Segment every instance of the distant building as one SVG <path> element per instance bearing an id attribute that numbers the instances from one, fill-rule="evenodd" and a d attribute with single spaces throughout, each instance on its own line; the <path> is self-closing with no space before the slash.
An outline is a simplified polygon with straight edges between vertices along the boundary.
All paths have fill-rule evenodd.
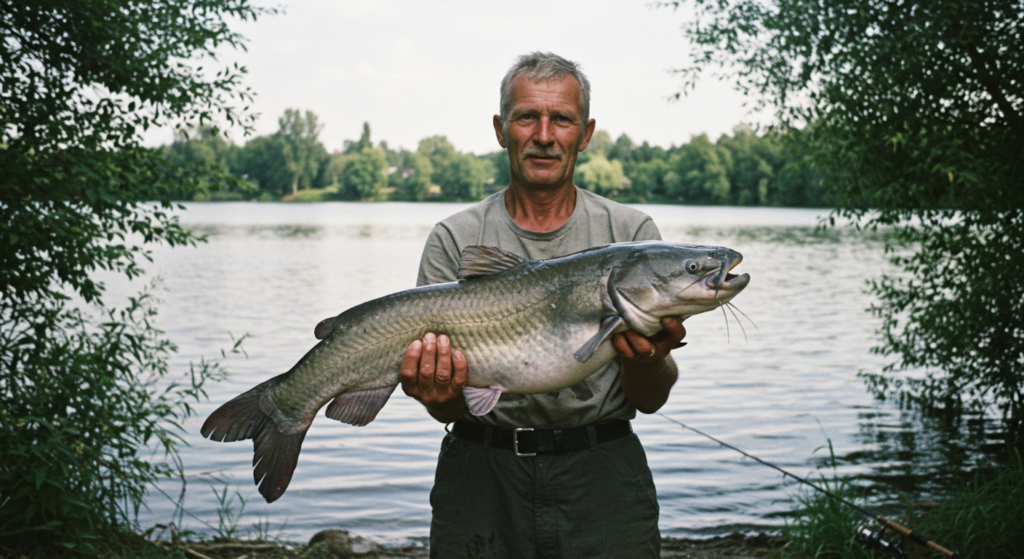
<path id="1" fill-rule="evenodd" d="M 415 174 L 415 170 L 410 168 L 392 166 L 388 168 L 388 174 L 400 173 L 402 179 L 405 179 L 414 174 Z"/>

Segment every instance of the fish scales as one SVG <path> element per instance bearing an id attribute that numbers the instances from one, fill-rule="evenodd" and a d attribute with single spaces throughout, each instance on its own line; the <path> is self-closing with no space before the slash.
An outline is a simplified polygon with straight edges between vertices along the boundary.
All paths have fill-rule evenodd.
<path id="1" fill-rule="evenodd" d="M 382 298 L 353 309 L 359 311 L 358 318 L 344 330 L 323 341 L 292 370 L 294 378 L 273 388 L 271 398 L 281 411 L 310 419 L 343 386 L 365 389 L 382 388 L 398 383 L 398 370 L 408 343 L 430 332 L 448 335 L 453 341 L 453 349 L 462 349 L 470 366 L 495 372 L 494 378 L 474 378 L 475 385 L 492 380 L 506 384 L 512 379 L 502 372 L 513 367 L 518 358 L 508 354 L 516 346 L 535 347 L 539 340 L 558 333 L 550 331 L 558 324 L 550 315 L 555 311 L 539 303 L 550 298 L 554 285 L 529 272 L 504 282 L 483 277 L 475 290 L 457 289 L 449 286 L 431 290 L 426 298 L 407 292 Z M 319 371 L 326 366 L 333 371 L 333 382 L 325 383 Z M 498 301 L 496 309 L 477 304 L 482 300 Z M 497 331 L 517 334 L 509 340 L 495 334 Z M 529 283 L 530 288 L 525 290 L 522 279 L 538 279 Z M 288 406 L 285 402 L 303 402 L 300 407 Z M 378 373 L 382 370 L 391 371 L 390 377 Z M 466 339 L 465 348 L 458 341 Z"/>
<path id="2" fill-rule="evenodd" d="M 533 394 L 557 390 L 578 383 L 616 356 L 609 339 L 612 333 L 630 328 L 649 336 L 661 329 L 659 319 L 664 316 L 686 317 L 720 307 L 744 288 L 750 278 L 727 273 L 743 258 L 730 249 L 661 242 L 642 242 L 611 245 L 548 261 L 531 261 L 491 247 L 467 247 L 463 253 L 460 275 L 471 279 L 408 290 L 363 303 L 317 325 L 316 336 L 323 339 L 304 355 L 292 369 L 243 393 L 214 412 L 201 427 L 204 436 L 223 441 L 254 439 L 254 476 L 268 502 L 279 498 L 290 482 L 304 435 L 319 409 L 327 405 L 327 416 L 359 426 L 371 422 L 399 382 L 399 368 L 409 343 L 430 332 L 449 336 L 453 350 L 462 350 L 470 373 L 465 394 L 470 413 L 481 415 L 490 411 L 501 393 Z"/>

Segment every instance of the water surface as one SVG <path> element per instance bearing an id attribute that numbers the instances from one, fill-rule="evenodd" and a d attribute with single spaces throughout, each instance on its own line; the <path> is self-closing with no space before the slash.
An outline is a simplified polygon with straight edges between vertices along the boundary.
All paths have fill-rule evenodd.
<path id="1" fill-rule="evenodd" d="M 240 528 L 268 520 L 273 535 L 302 541 L 321 529 L 340 527 L 379 541 L 398 543 L 428 535 L 430 513 L 428 497 L 443 429 L 399 389 L 373 423 L 360 429 L 318 417 L 308 433 L 291 486 L 279 502 L 264 504 L 251 480 L 252 442 L 213 443 L 198 436 L 201 421 L 217 406 L 263 380 L 287 370 L 314 344 L 313 329 L 317 322 L 363 301 L 414 286 L 420 252 L 431 226 L 464 204 L 318 204 L 192 203 L 180 221 L 209 239 L 197 248 L 156 249 L 149 272 L 162 278 L 158 324 L 179 347 L 174 370 L 182 371 L 203 357 L 215 357 L 239 335 L 250 334 L 245 346 L 248 357 L 228 358 L 231 379 L 209 388 L 210 399 L 185 426 L 189 447 L 182 452 L 188 482 L 183 527 L 211 535 L 218 518 L 214 488 L 240 492 L 247 502 Z M 888 270 L 878 237 L 846 231 L 814 232 L 825 211 L 758 208 L 715 208 L 639 205 L 656 220 L 666 240 L 730 246 L 745 255 L 739 270 L 753 276 L 749 287 L 734 302 L 753 322 L 711 313 L 688 320 L 688 346 L 674 352 L 681 376 L 662 412 L 801 475 L 815 475 L 830 439 L 838 455 L 858 457 L 840 462 L 839 473 L 865 476 L 902 465 L 876 431 L 900 433 L 911 429 L 892 408 L 871 400 L 856 373 L 878 368 L 881 358 L 869 352 L 878 322 L 863 310 L 871 304 L 864 283 Z M 663 535 L 678 537 L 777 528 L 793 505 L 794 484 L 773 471 L 655 416 L 639 416 L 633 426 L 646 447 L 658 490 Z M 139 519 L 143 527 L 172 520 L 175 505 L 154 491 Z M 159 488 L 177 497 L 181 485 L 166 481 Z"/>

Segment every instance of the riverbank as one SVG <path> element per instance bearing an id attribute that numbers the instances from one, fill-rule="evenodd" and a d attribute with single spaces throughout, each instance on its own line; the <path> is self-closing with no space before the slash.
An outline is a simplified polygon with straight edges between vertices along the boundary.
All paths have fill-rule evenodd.
<path id="1" fill-rule="evenodd" d="M 353 537 L 343 530 L 326 530 L 316 534 L 306 545 L 282 543 L 238 541 L 192 542 L 183 542 L 176 545 L 159 544 L 168 548 L 180 550 L 188 557 L 195 559 L 424 559 L 429 558 L 429 549 L 426 543 L 399 547 L 386 547 L 359 537 Z M 701 540 L 666 538 L 662 540 L 662 559 L 755 559 L 775 556 L 785 543 L 781 536 L 768 534 L 746 535 L 735 533 L 730 535 Z"/>

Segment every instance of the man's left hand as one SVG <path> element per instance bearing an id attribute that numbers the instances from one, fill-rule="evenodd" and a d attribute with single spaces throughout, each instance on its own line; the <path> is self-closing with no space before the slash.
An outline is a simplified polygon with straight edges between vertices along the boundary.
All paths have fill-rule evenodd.
<path id="1" fill-rule="evenodd" d="M 663 317 L 660 322 L 665 329 L 649 337 L 632 330 L 612 335 L 611 343 L 621 359 L 641 364 L 648 363 L 655 363 L 664 359 L 668 356 L 671 350 L 677 347 L 686 334 L 686 330 L 679 319 L 674 317 Z"/>

